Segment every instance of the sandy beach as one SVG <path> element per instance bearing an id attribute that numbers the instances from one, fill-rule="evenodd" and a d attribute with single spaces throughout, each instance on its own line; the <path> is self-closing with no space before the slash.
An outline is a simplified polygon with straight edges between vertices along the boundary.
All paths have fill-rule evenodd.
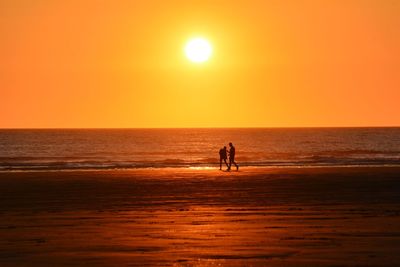
<path id="1" fill-rule="evenodd" d="M 400 167 L 331 167 L 322 168 L 245 168 L 239 172 L 225 172 L 203 169 L 156 169 L 97 171 L 10 172 L 0 172 L 0 266 L 400 266 Z"/>

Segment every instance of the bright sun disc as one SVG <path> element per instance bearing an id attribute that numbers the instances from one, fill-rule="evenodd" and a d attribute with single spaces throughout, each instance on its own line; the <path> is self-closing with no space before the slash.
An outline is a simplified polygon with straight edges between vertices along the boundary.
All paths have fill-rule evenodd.
<path id="1" fill-rule="evenodd" d="M 200 38 L 190 40 L 186 45 L 185 48 L 185 53 L 189 60 L 196 63 L 200 63 L 205 61 L 208 60 L 211 55 L 212 51 L 211 45 L 210 44 L 207 40 Z"/>

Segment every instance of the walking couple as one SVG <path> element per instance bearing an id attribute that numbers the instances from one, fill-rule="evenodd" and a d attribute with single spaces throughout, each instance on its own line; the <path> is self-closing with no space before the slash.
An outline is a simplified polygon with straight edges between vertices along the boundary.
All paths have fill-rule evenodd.
<path id="1" fill-rule="evenodd" d="M 224 161 L 227 167 L 227 171 L 231 171 L 230 170 L 233 163 L 236 167 L 237 171 L 239 170 L 239 166 L 235 161 L 235 148 L 231 142 L 230 141 L 229 146 L 230 148 L 228 153 L 227 148 L 225 145 L 224 147 L 220 149 L 219 153 L 220 157 L 220 171 L 222 168 L 222 161 Z M 229 165 L 227 162 L 227 154 L 229 154 Z"/>

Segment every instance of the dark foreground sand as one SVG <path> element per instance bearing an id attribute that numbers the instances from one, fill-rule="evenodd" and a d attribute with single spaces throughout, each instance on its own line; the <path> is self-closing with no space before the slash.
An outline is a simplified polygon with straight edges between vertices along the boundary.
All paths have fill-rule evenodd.
<path id="1" fill-rule="evenodd" d="M 151 170 L 0 173 L 0 266 L 400 266 L 400 168 L 372 168 L 293 168 L 271 169 L 244 169 L 240 172 L 225 173 L 214 170 Z"/>

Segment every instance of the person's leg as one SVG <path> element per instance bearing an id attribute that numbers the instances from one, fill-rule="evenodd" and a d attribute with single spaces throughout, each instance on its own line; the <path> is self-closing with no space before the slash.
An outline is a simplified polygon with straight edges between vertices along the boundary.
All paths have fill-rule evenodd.
<path id="1" fill-rule="evenodd" d="M 220 158 L 220 171 L 222 168 L 222 158 Z"/>
<path id="2" fill-rule="evenodd" d="M 235 166 L 238 171 L 239 167 L 237 163 L 236 163 L 234 158 L 232 158 L 232 162 Z"/>
<path id="3" fill-rule="evenodd" d="M 229 161 L 228 170 L 230 170 L 231 169 L 232 161 L 231 157 L 230 159 L 229 157 Z"/>
<path id="4" fill-rule="evenodd" d="M 228 169 L 229 166 L 225 157 L 224 161 Z"/>

